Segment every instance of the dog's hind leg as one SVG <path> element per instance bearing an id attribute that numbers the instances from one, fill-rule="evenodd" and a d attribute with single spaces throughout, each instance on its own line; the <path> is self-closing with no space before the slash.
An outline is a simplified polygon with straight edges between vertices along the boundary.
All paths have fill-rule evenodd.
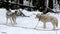
<path id="1" fill-rule="evenodd" d="M 53 27 L 53 30 L 55 30 L 55 23 L 52 23 Z"/>
<path id="2" fill-rule="evenodd" d="M 53 30 L 55 30 L 55 26 L 53 24 Z"/>
<path id="3" fill-rule="evenodd" d="M 56 27 L 58 27 L 58 23 L 56 23 Z"/>
<path id="4" fill-rule="evenodd" d="M 12 25 L 12 19 L 10 17 L 10 21 Z"/>
<path id="5" fill-rule="evenodd" d="M 12 19 L 14 23 L 14 24 L 18 24 L 16 22 L 16 18 L 13 17 Z"/>
<path id="6" fill-rule="evenodd" d="M 56 21 L 55 24 L 56 27 L 58 27 L 58 21 Z"/>
<path id="7" fill-rule="evenodd" d="M 57 20 L 52 22 L 53 28 L 53 30 L 57 29 L 55 28 L 58 27 L 58 21 Z"/>

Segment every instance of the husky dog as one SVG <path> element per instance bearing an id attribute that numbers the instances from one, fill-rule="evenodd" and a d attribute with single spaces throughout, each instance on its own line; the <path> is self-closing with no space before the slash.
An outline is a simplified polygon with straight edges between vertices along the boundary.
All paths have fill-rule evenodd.
<path id="1" fill-rule="evenodd" d="M 8 21 L 9 18 L 12 24 L 12 20 L 13 21 L 15 25 L 16 23 L 16 17 L 17 11 L 13 12 L 12 12 L 9 10 L 7 10 L 6 15 L 6 23 L 7 25 Z"/>
<path id="2" fill-rule="evenodd" d="M 54 30 L 57 26 L 58 28 L 58 22 L 57 18 L 53 17 L 54 16 L 49 16 L 44 14 L 40 15 L 41 14 L 37 14 L 36 16 L 39 20 L 40 21 L 44 22 L 43 23 L 44 28 L 46 28 L 46 23 L 51 22 L 53 26 L 53 28 Z"/>

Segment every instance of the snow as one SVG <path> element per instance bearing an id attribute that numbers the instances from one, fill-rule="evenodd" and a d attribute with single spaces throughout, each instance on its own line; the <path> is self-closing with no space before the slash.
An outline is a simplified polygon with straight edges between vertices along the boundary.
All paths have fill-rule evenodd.
<path id="1" fill-rule="evenodd" d="M 34 14 L 40 13 L 42 13 L 37 11 L 39 10 L 35 11 L 29 12 L 25 10 L 22 10 L 22 12 L 27 16 L 31 16 L 29 17 L 20 17 L 22 16 L 17 17 L 16 21 L 17 23 L 18 24 L 13 26 L 9 25 L 11 26 L 3 25 L 6 24 L 6 14 L 5 16 L 6 12 L 6 9 L 1 8 L 0 11 L 0 34 L 2 34 L 2 32 L 6 32 L 6 34 L 56 34 L 56 31 L 44 31 L 45 30 L 52 30 L 52 28 L 53 28 L 51 23 L 47 23 L 46 27 L 47 25 L 46 29 L 43 29 L 43 24 L 40 20 L 39 22 L 38 19 L 34 18 L 37 16 Z M 49 13 L 46 15 L 50 15 L 56 17 L 58 20 L 58 28 L 57 29 L 60 29 L 60 20 L 59 22 L 60 18 L 60 12 L 59 14 Z M 38 29 L 42 29 L 40 30 L 35 30 L 31 28 L 35 28 L 35 27 L 38 22 L 38 24 L 36 28 Z M 12 24 L 10 22 L 10 20 L 8 24 Z M 58 34 L 59 34 L 60 31 L 58 30 Z M 14 26 L 18 26 L 19 27 L 14 27 Z M 23 28 L 23 27 L 27 27 L 28 28 Z M 11 11 L 14 12 L 14 10 Z M 32 29 L 29 29 L 30 28 Z M 43 31 L 42 31 L 42 30 L 43 30 Z"/>

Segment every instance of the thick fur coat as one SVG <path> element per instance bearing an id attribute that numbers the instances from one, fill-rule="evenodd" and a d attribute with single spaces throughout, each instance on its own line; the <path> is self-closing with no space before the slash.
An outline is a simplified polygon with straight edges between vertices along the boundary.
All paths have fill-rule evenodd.
<path id="1" fill-rule="evenodd" d="M 56 17 L 45 15 L 41 14 L 43 15 L 37 14 L 36 16 L 39 20 L 40 21 L 44 22 L 43 23 L 44 28 L 46 28 L 46 23 L 51 22 L 53 26 L 53 29 L 55 29 L 55 27 L 58 27 L 58 21 Z"/>

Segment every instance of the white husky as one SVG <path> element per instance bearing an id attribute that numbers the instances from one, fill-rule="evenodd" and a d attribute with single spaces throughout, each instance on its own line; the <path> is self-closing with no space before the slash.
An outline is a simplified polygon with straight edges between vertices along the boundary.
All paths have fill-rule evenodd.
<path id="1" fill-rule="evenodd" d="M 6 15 L 6 23 L 7 25 L 8 21 L 9 18 L 12 24 L 12 20 L 13 21 L 15 25 L 16 23 L 16 17 L 17 11 L 14 12 L 14 13 L 9 10 L 7 10 Z"/>

